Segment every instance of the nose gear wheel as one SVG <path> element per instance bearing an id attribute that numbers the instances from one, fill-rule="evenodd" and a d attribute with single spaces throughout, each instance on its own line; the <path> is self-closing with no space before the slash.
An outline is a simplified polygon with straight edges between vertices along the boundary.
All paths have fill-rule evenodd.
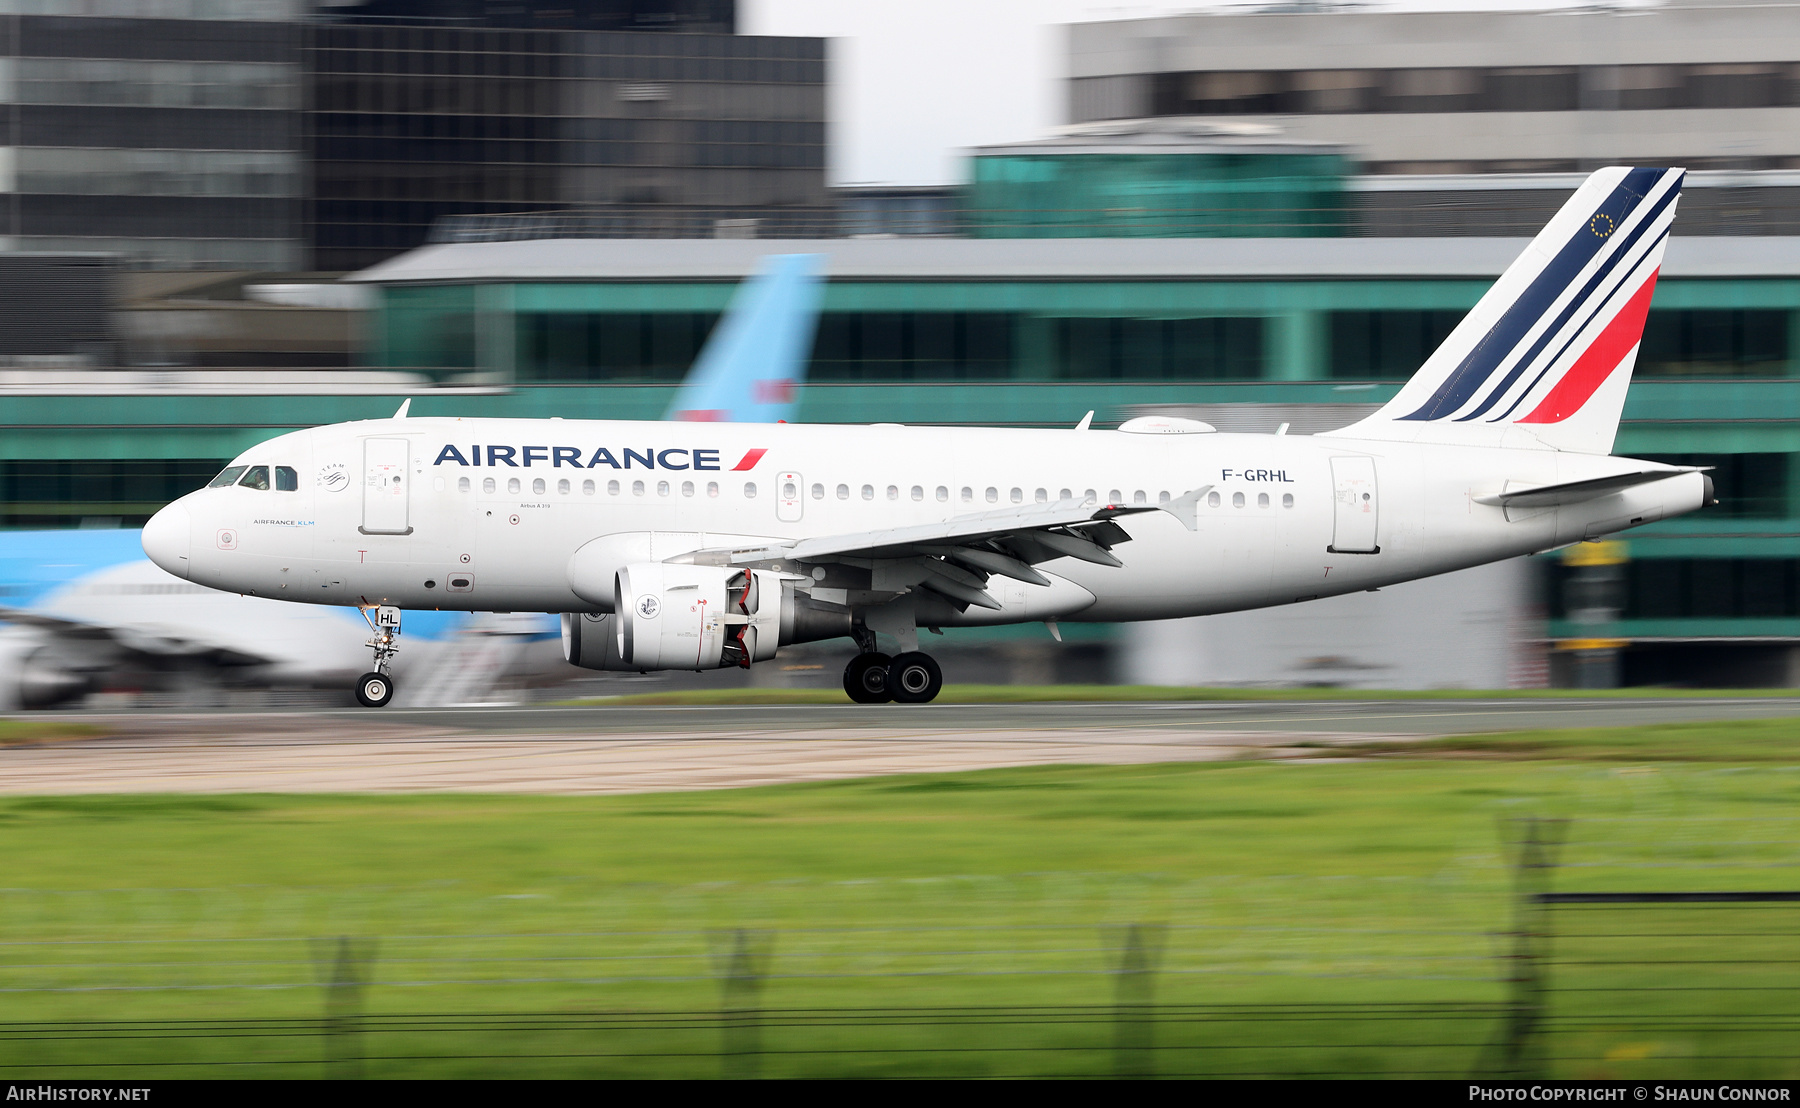
<path id="1" fill-rule="evenodd" d="M 386 673 L 370 672 L 358 678 L 355 688 L 355 694 L 358 701 L 364 707 L 383 707 L 391 700 L 394 692 L 393 682 Z"/>

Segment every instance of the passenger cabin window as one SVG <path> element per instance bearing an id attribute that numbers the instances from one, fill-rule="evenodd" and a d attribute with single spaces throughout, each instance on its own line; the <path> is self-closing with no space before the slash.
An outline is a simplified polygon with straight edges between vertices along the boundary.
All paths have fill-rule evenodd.
<path id="1" fill-rule="evenodd" d="M 521 491 L 521 482 L 519 478 L 508 478 L 507 487 L 508 494 L 519 494 Z"/>
<path id="2" fill-rule="evenodd" d="M 1209 493 L 1207 497 L 1207 503 L 1210 508 L 1219 508 L 1221 504 L 1221 494 L 1216 491 Z"/>
<path id="3" fill-rule="evenodd" d="M 985 491 L 985 498 L 988 503 L 997 503 L 999 499 L 998 489 L 994 487 L 988 487 Z"/>
<path id="4" fill-rule="evenodd" d="M 711 498 L 718 498 L 720 490 L 718 482 L 709 482 L 707 485 L 707 495 Z"/>
<path id="5" fill-rule="evenodd" d="M 1118 489 L 1111 489 L 1108 493 L 1108 503 L 1112 505 L 1118 505 L 1123 503 L 1123 498 L 1122 491 Z"/>
<path id="6" fill-rule="evenodd" d="M 269 466 L 253 466 L 248 469 L 238 483 L 243 487 L 266 491 L 270 488 Z"/>
<path id="7" fill-rule="evenodd" d="M 276 466 L 275 471 L 275 483 L 276 491 L 290 492 L 298 490 L 298 477 L 296 469 L 286 466 Z"/>
<path id="8" fill-rule="evenodd" d="M 496 481 L 493 477 L 488 477 L 483 479 L 482 487 L 482 491 L 487 494 L 492 494 L 496 492 Z"/>
<path id="9" fill-rule="evenodd" d="M 861 490 L 862 499 L 868 501 L 874 499 L 874 489 L 872 485 L 865 484 Z"/>
<path id="10" fill-rule="evenodd" d="M 542 478 L 535 478 L 532 483 L 532 491 L 534 495 L 543 495 L 546 490 L 546 481 Z"/>
<path id="11" fill-rule="evenodd" d="M 1037 488 L 1034 494 L 1034 501 L 1037 503 L 1044 503 L 1048 501 L 1048 493 L 1046 489 L 1042 488 Z"/>
<path id="12" fill-rule="evenodd" d="M 886 496 L 889 501 L 895 501 L 899 499 L 899 490 L 897 486 L 891 485 L 886 488 Z"/>
<path id="13" fill-rule="evenodd" d="M 1282 505 L 1284 509 L 1290 509 L 1294 507 L 1294 498 L 1292 493 L 1285 493 L 1282 498 Z"/>
<path id="14" fill-rule="evenodd" d="M 607 493 L 611 496 L 616 496 L 620 494 L 621 490 L 621 485 L 619 481 L 615 479 L 607 482 Z"/>
<path id="15" fill-rule="evenodd" d="M 682 496 L 692 498 L 695 494 L 695 484 L 691 481 L 683 481 L 681 488 Z"/>
<path id="16" fill-rule="evenodd" d="M 208 484 L 208 488 L 228 487 L 234 485 L 246 470 L 248 466 L 232 466 L 223 470 Z"/>
<path id="17" fill-rule="evenodd" d="M 744 496 L 748 499 L 754 499 L 758 492 L 755 482 L 746 482 L 744 486 Z"/>
<path id="18" fill-rule="evenodd" d="M 836 486 L 836 495 L 839 500 L 848 500 L 850 493 L 849 486 L 845 484 L 840 484 Z"/>
<path id="19" fill-rule="evenodd" d="M 974 497 L 972 488 L 966 486 L 961 488 L 960 495 L 961 500 L 966 503 L 972 502 Z"/>
<path id="20" fill-rule="evenodd" d="M 949 491 L 948 487 L 942 486 L 938 486 L 935 491 L 936 500 L 940 502 L 947 502 L 949 499 Z"/>
<path id="21" fill-rule="evenodd" d="M 1258 493 L 1257 506 L 1265 509 L 1270 507 L 1271 502 L 1269 494 L 1265 493 Z"/>
<path id="22" fill-rule="evenodd" d="M 1091 503 L 1097 501 L 1097 490 L 1090 488 L 1083 491 L 1084 502 Z"/>
<path id="23" fill-rule="evenodd" d="M 1059 501 L 1066 501 L 1072 499 L 1072 490 L 1067 488 L 1060 488 L 1058 494 Z"/>
<path id="24" fill-rule="evenodd" d="M 1243 508 L 1246 502 L 1245 495 L 1241 492 L 1235 492 L 1232 496 L 1232 506 L 1235 508 Z"/>
<path id="25" fill-rule="evenodd" d="M 560 495 L 568 495 L 571 491 L 571 482 L 567 478 L 557 480 L 557 490 Z"/>
<path id="26" fill-rule="evenodd" d="M 591 496 L 595 494 L 596 490 L 596 483 L 591 479 L 585 479 L 582 484 L 582 494 L 586 496 Z"/>
<path id="27" fill-rule="evenodd" d="M 1023 492 L 1021 488 L 1013 487 L 1010 491 L 1010 496 L 1011 502 L 1016 504 L 1023 502 Z"/>
<path id="28" fill-rule="evenodd" d="M 821 483 L 814 483 L 811 487 L 811 498 L 817 500 L 822 500 L 825 496 L 825 486 Z"/>
<path id="29" fill-rule="evenodd" d="M 671 486 L 668 481 L 659 481 L 657 484 L 657 494 L 660 498 L 670 496 Z"/>
<path id="30" fill-rule="evenodd" d="M 471 491 L 471 481 L 466 475 L 458 478 L 458 492 L 467 493 Z"/>
<path id="31" fill-rule="evenodd" d="M 915 501 L 922 501 L 924 498 L 924 491 L 922 486 L 911 486 L 910 495 L 911 499 Z"/>

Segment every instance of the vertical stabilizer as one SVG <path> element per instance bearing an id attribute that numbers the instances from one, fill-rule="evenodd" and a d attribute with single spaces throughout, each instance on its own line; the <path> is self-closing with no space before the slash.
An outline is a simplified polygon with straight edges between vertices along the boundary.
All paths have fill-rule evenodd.
<path id="1" fill-rule="evenodd" d="M 798 405 L 798 385 L 804 381 L 818 314 L 823 256 L 796 254 L 768 256 L 758 273 L 742 282 L 701 352 L 665 418 L 709 422 L 776 422 L 791 419 Z"/>
<path id="2" fill-rule="evenodd" d="M 1366 420 L 1328 434 L 1335 437 L 1547 449 L 1606 455 L 1611 450 L 1684 176 L 1682 169 L 1611 167 L 1594 172 L 1394 398 Z"/>

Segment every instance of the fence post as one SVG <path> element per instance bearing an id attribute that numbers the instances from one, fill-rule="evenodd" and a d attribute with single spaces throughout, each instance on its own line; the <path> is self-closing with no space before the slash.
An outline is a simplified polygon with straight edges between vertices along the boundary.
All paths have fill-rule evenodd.
<path id="1" fill-rule="evenodd" d="M 1548 909 L 1541 896 L 1548 891 L 1559 848 L 1566 834 L 1567 819 L 1530 817 L 1512 821 L 1512 835 L 1507 838 L 1514 870 L 1513 925 L 1510 950 L 1507 956 L 1509 1000 L 1500 1043 L 1499 1070 L 1503 1075 L 1516 1078 L 1538 1077 L 1543 1065 L 1539 1037 L 1547 999 L 1546 961 L 1551 937 Z"/>
<path id="2" fill-rule="evenodd" d="M 728 1079 L 747 1079 L 760 1076 L 761 1034 L 760 992 L 766 975 L 772 941 L 770 932 L 739 928 L 714 934 L 714 961 L 721 978 L 721 1075 Z"/>
<path id="3" fill-rule="evenodd" d="M 1123 1077 L 1149 1077 L 1155 1070 L 1154 1041 L 1155 1014 L 1154 1001 L 1154 977 L 1160 966 L 1166 943 L 1166 925 L 1135 923 L 1124 928 L 1115 970 L 1114 1034 L 1114 1074 Z"/>
<path id="4" fill-rule="evenodd" d="M 364 991 L 375 952 L 375 940 L 339 936 L 334 945 L 328 940 L 314 940 L 314 961 L 325 990 L 324 1046 L 327 1075 L 335 1079 L 355 1079 L 363 1076 L 362 1012 Z"/>

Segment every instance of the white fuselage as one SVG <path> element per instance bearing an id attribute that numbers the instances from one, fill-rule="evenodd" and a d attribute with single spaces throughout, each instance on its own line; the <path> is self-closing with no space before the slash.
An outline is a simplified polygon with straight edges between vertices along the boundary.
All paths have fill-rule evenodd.
<path id="1" fill-rule="evenodd" d="M 1046 619 L 1103 621 L 1158 619 L 1246 609 L 1367 589 L 1551 548 L 1696 509 L 1707 498 L 1702 475 L 1688 472 L 1572 505 L 1520 510 L 1475 501 L 1507 490 L 1609 476 L 1647 463 L 1554 451 L 1423 445 L 1310 436 L 869 426 L 683 424 L 601 421 L 409 418 L 339 425 L 286 434 L 247 451 L 234 464 L 289 466 L 300 474 L 296 492 L 211 487 L 178 500 L 146 532 L 145 547 L 165 568 L 179 556 L 187 578 L 214 588 L 300 602 L 484 611 L 592 612 L 608 610 L 606 597 L 571 585 L 571 557 L 595 540 L 614 535 L 617 561 L 661 560 L 706 546 L 863 533 L 1004 509 L 1016 503 L 1093 496 L 1099 504 L 1157 503 L 1207 485 L 1192 531 L 1171 512 L 1151 512 L 1119 519 L 1132 540 L 1115 548 L 1122 569 L 1064 557 L 1040 565 L 1052 587 L 993 579 L 1001 612 L 975 607 L 931 622 L 971 625 Z M 1346 486 L 1345 478 L 1372 465 L 1373 479 Z M 857 597 L 826 592 L 824 599 L 855 605 Z"/>

